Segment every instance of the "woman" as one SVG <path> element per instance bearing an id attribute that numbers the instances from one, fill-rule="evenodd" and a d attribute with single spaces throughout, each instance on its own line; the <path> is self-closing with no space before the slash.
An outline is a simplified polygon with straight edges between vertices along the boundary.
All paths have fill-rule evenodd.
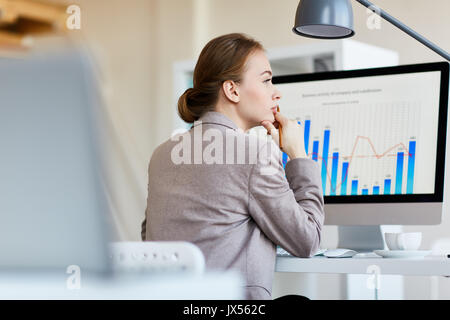
<path id="1" fill-rule="evenodd" d="M 205 257 L 207 269 L 232 269 L 241 272 L 246 282 L 246 298 L 251 299 L 271 299 L 277 244 L 295 256 L 304 257 L 312 256 L 319 247 L 324 215 L 320 174 L 318 164 L 308 158 L 305 152 L 303 131 L 300 125 L 276 111 L 281 95 L 271 82 L 272 74 L 269 62 L 260 43 L 242 34 L 229 34 L 212 39 L 201 52 L 194 71 L 194 86 L 183 93 L 178 102 L 178 110 L 182 120 L 195 125 L 187 132 L 173 137 L 156 148 L 149 164 L 149 179 L 146 218 L 142 224 L 142 240 L 147 241 L 189 241 L 200 247 Z M 262 138 L 246 133 L 250 129 L 262 125 L 270 136 Z M 278 131 L 282 133 L 282 149 L 290 159 L 283 170 Z M 244 147 L 245 155 L 239 154 L 239 145 Z"/>

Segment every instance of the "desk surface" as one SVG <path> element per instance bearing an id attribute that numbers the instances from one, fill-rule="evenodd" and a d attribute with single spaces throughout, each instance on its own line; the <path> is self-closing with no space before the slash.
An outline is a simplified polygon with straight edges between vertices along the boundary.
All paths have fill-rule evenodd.
<path id="1" fill-rule="evenodd" d="M 334 273 L 357 274 L 364 274 L 371 273 L 369 267 L 376 265 L 379 269 L 381 274 L 415 275 L 434 276 L 450 276 L 450 259 L 443 256 L 429 256 L 419 259 L 398 259 L 376 258 L 338 258 L 316 257 L 310 258 L 282 257 L 278 256 L 276 262 L 276 272 L 283 272 L 318 273 Z"/>

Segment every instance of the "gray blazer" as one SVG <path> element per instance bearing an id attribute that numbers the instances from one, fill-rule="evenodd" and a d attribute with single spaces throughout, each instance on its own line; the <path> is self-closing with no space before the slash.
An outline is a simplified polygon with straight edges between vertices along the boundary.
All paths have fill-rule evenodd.
<path id="1" fill-rule="evenodd" d="M 281 157 L 282 153 L 270 137 L 258 137 L 244 133 L 233 121 L 220 112 L 206 112 L 188 132 L 176 136 L 157 146 L 151 158 L 148 171 L 148 198 L 141 236 L 144 241 L 188 241 L 197 245 L 204 253 L 207 270 L 232 269 L 240 272 L 246 282 L 246 298 L 251 299 L 271 299 L 272 283 L 274 274 L 277 244 L 297 257 L 311 257 L 319 247 L 324 217 L 320 171 L 318 163 L 312 160 L 301 158 L 290 160 L 283 169 Z M 219 136 L 226 137 L 227 141 L 218 142 Z M 238 152 L 245 149 L 245 156 Z M 235 143 L 229 143 L 233 138 Z"/>

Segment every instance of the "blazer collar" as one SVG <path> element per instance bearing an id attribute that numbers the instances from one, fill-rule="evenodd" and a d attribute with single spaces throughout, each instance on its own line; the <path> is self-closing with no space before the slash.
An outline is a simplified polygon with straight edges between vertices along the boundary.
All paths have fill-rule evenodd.
<path id="1" fill-rule="evenodd" d="M 194 122 L 193 127 L 201 123 L 204 124 L 208 123 L 211 124 L 215 124 L 224 126 L 230 128 L 234 130 L 238 130 L 239 128 L 232 120 L 222 113 L 215 111 L 209 111 L 205 113 L 197 120 L 199 121 Z"/>

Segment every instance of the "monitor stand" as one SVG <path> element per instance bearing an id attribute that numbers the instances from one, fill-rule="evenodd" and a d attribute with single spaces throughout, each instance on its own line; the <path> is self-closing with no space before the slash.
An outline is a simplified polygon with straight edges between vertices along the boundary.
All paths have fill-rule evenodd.
<path id="1" fill-rule="evenodd" d="M 374 250 L 382 249 L 386 249 L 384 241 L 383 232 L 401 232 L 401 226 L 388 226 L 374 225 L 372 226 L 338 226 L 338 248 L 343 248 L 350 249 L 354 250 L 358 252 L 371 252 Z"/>

